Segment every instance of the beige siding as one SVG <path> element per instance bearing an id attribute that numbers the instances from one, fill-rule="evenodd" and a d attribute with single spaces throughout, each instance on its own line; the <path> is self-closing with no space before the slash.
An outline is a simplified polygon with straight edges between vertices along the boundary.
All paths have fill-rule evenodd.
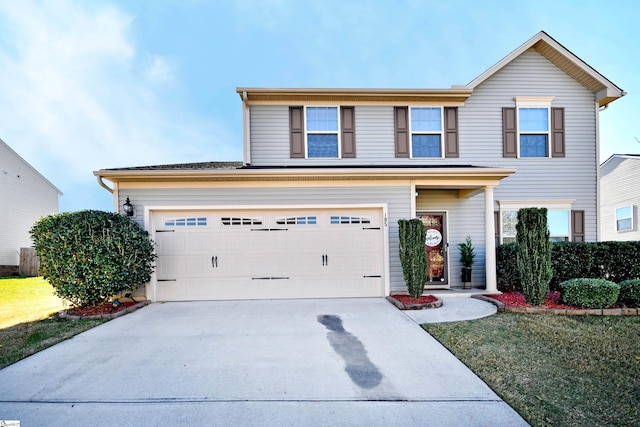
<path id="1" fill-rule="evenodd" d="M 618 241 L 633 241 L 640 240 L 640 228 L 638 224 L 638 218 L 640 203 L 640 189 L 637 185 L 640 181 L 640 158 L 612 158 L 601 168 L 601 196 L 600 200 L 601 214 L 601 241 L 607 241 L 611 240 Z M 629 231 L 618 232 L 616 228 L 616 209 L 633 205 L 633 230 Z"/>
<path id="2" fill-rule="evenodd" d="M 144 211 L 143 206 L 226 206 L 242 209 L 242 206 L 276 206 L 281 205 L 305 207 L 316 205 L 388 204 L 388 210 L 390 269 L 390 282 L 391 290 L 406 290 L 398 255 L 398 219 L 411 218 L 410 205 L 410 197 L 411 193 L 409 184 L 404 185 L 375 187 L 363 186 L 356 187 L 334 186 L 308 188 L 294 187 L 260 188 L 259 183 L 253 188 L 191 188 L 169 189 L 143 189 L 127 188 L 126 195 L 121 191 L 119 203 L 120 207 L 128 195 L 135 206 L 136 220 L 142 224 Z"/>
<path id="3" fill-rule="evenodd" d="M 29 230 L 40 217 L 58 212 L 58 191 L 26 162 L 0 140 L 0 265 L 19 265 L 19 256 L 20 248 L 32 246 Z"/>

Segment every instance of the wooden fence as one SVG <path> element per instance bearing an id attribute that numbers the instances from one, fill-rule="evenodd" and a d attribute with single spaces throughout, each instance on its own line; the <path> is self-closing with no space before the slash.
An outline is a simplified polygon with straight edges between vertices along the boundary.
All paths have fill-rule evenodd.
<path id="1" fill-rule="evenodd" d="M 39 261 L 36 255 L 35 248 L 20 248 L 20 255 L 19 276 L 30 277 L 38 276 Z"/>

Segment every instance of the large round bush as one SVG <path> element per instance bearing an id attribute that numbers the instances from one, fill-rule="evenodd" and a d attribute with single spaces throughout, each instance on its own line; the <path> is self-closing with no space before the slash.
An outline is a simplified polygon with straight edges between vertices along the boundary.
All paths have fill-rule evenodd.
<path id="1" fill-rule="evenodd" d="M 136 289 L 150 280 L 153 269 L 154 247 L 147 232 L 128 217 L 113 213 L 89 210 L 51 215 L 40 219 L 30 230 L 40 264 L 40 272 L 54 288 L 57 295 L 79 306 L 90 306 L 98 304 L 123 291 Z"/>
<path id="2" fill-rule="evenodd" d="M 608 308 L 617 302 L 620 291 L 620 286 L 613 282 L 602 279 L 576 278 L 560 283 L 561 293 L 561 298 L 563 303 L 575 306 L 589 308 Z"/>

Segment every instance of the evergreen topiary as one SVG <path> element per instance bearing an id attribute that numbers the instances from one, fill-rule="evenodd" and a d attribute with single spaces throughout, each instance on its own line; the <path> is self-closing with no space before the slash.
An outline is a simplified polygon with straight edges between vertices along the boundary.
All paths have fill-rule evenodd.
<path id="1" fill-rule="evenodd" d="M 547 208 L 526 208 L 518 210 L 518 222 L 516 226 L 516 260 L 523 293 L 528 304 L 535 305 L 540 305 L 549 291 L 549 284 L 552 278 L 551 258 L 552 250 L 552 243 L 549 238 L 549 232 L 547 226 Z"/>
<path id="2" fill-rule="evenodd" d="M 69 301 L 78 306 L 90 306 L 98 304 L 123 291 L 136 289 L 150 280 L 155 257 L 153 242 L 149 240 L 148 233 L 128 217 L 108 212 L 87 210 L 83 211 L 52 215 L 42 218 L 32 227 L 30 231 L 40 263 L 40 272 L 54 288 L 56 295 Z"/>
<path id="3" fill-rule="evenodd" d="M 426 274 L 427 264 L 425 247 L 426 241 L 426 235 L 423 222 L 419 219 L 414 219 L 408 220 L 402 219 L 398 221 L 400 248 L 399 254 L 405 281 L 409 295 L 413 298 L 418 298 L 422 295 L 427 278 Z"/>

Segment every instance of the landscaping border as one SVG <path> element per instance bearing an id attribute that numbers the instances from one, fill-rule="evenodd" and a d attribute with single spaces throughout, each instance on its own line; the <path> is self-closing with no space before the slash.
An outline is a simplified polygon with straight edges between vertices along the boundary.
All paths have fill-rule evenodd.
<path id="1" fill-rule="evenodd" d="M 484 295 L 473 295 L 470 297 L 489 302 L 497 306 L 498 312 L 526 313 L 529 314 L 551 314 L 577 316 L 583 316 L 587 315 L 592 316 L 617 316 L 640 315 L 640 308 L 620 308 L 598 309 L 585 309 L 581 308 L 573 309 L 564 309 L 541 307 L 508 307 L 503 303 L 488 296 Z"/>
<path id="2" fill-rule="evenodd" d="M 130 313 L 151 303 L 148 299 L 137 303 L 131 306 L 114 313 L 98 314 L 99 315 L 81 316 L 71 315 L 65 310 L 58 313 L 59 317 L 64 319 L 75 320 L 73 321 L 84 319 L 106 319 L 110 320 L 124 315 Z"/>
<path id="3" fill-rule="evenodd" d="M 406 304 L 394 298 L 393 295 L 390 295 L 385 298 L 399 309 L 404 310 L 418 310 L 427 309 L 438 308 L 442 307 L 443 303 L 442 299 L 438 297 L 435 297 L 437 301 L 420 304 Z"/>

